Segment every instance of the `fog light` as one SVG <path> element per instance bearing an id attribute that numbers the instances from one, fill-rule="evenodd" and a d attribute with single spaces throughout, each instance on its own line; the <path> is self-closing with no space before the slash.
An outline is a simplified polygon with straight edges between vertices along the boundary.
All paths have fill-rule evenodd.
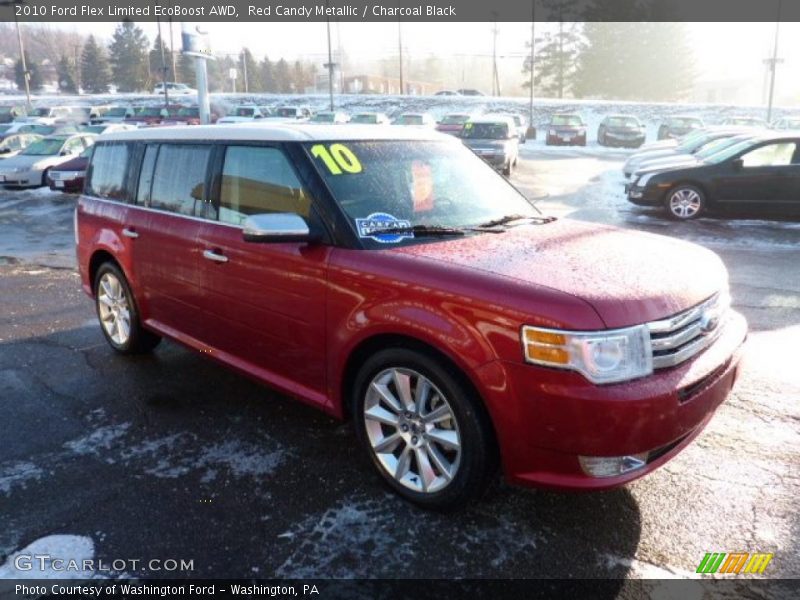
<path id="1" fill-rule="evenodd" d="M 579 462 L 583 471 L 588 475 L 595 477 L 611 477 L 621 475 L 631 471 L 639 469 L 645 466 L 648 452 L 631 455 L 618 457 L 601 457 L 579 456 Z"/>

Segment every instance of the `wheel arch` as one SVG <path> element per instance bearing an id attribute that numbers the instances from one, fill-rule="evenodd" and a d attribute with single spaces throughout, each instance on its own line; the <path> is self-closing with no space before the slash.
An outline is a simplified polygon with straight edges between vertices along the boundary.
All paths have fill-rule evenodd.
<path id="1" fill-rule="evenodd" d="M 339 390 L 339 410 L 342 418 L 348 420 L 353 417 L 352 395 L 350 391 L 355 382 L 360 367 L 367 358 L 378 351 L 389 348 L 404 348 L 416 351 L 437 360 L 447 367 L 449 372 L 478 400 L 477 408 L 481 413 L 489 427 L 493 446 L 495 451 L 499 452 L 499 445 L 496 428 L 489 409 L 476 384 L 470 376 L 466 368 L 446 352 L 438 348 L 434 345 L 418 338 L 403 334 L 387 333 L 377 333 L 362 340 L 351 350 L 346 360 L 340 381 Z"/>
<path id="2" fill-rule="evenodd" d="M 94 293 L 94 286 L 97 273 L 101 265 L 107 262 L 113 263 L 123 274 L 128 280 L 128 276 L 122 265 L 114 256 L 110 251 L 104 248 L 99 248 L 93 252 L 90 258 L 88 268 L 89 282 L 93 295 Z"/>

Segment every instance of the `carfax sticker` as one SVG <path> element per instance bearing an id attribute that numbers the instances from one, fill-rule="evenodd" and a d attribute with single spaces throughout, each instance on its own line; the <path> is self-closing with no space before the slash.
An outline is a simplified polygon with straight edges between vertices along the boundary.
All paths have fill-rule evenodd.
<path id="1" fill-rule="evenodd" d="M 388 213 L 377 212 L 371 214 L 365 218 L 359 218 L 355 219 L 359 237 L 372 239 L 380 243 L 397 243 L 407 238 L 413 238 L 414 236 L 412 231 L 397 233 L 373 233 L 377 231 L 389 228 L 411 228 L 411 221 L 399 219 Z"/>

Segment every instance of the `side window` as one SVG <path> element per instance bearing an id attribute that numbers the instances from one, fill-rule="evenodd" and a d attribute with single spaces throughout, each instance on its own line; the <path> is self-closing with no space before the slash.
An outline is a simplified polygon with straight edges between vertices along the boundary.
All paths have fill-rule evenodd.
<path id="1" fill-rule="evenodd" d="M 83 149 L 83 144 L 81 138 L 77 137 L 68 140 L 63 147 L 62 152 L 69 154 L 76 154 Z"/>
<path id="2" fill-rule="evenodd" d="M 310 201 L 303 189 L 288 160 L 280 150 L 268 147 L 230 146 L 226 149 L 221 185 L 219 221 L 241 225 L 248 215 L 278 212 L 296 213 L 307 218 L 310 212 Z"/>
<path id="3" fill-rule="evenodd" d="M 163 144 L 160 148 L 154 169 L 151 195 L 149 206 L 153 208 L 191 216 L 203 216 L 202 208 L 204 195 L 204 187 L 211 146 L 191 145 Z"/>
<path id="4" fill-rule="evenodd" d="M 796 144 L 792 142 L 786 143 L 778 143 L 765 145 L 745 154 L 741 157 L 744 167 L 784 166 L 791 164 L 795 150 Z"/>
<path id="5" fill-rule="evenodd" d="M 125 184 L 131 150 L 130 145 L 125 143 L 105 143 L 97 146 L 94 152 L 91 163 L 91 172 L 87 186 L 87 194 L 114 200 L 126 201 L 127 197 Z"/>
<path id="6" fill-rule="evenodd" d="M 148 145 L 145 150 L 144 158 L 142 162 L 137 190 L 136 201 L 136 205 L 144 206 L 149 204 L 150 194 L 153 178 L 153 172 L 159 148 L 159 145 Z"/>

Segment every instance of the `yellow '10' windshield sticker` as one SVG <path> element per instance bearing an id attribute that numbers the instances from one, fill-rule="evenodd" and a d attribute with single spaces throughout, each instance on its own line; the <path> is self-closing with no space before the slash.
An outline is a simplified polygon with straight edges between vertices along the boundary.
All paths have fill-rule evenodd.
<path id="1" fill-rule="evenodd" d="M 355 174 L 362 172 L 362 165 L 353 151 L 344 144 L 336 143 L 327 146 L 318 143 L 311 148 L 311 154 L 322 161 L 332 175 L 339 175 L 343 173 Z"/>

